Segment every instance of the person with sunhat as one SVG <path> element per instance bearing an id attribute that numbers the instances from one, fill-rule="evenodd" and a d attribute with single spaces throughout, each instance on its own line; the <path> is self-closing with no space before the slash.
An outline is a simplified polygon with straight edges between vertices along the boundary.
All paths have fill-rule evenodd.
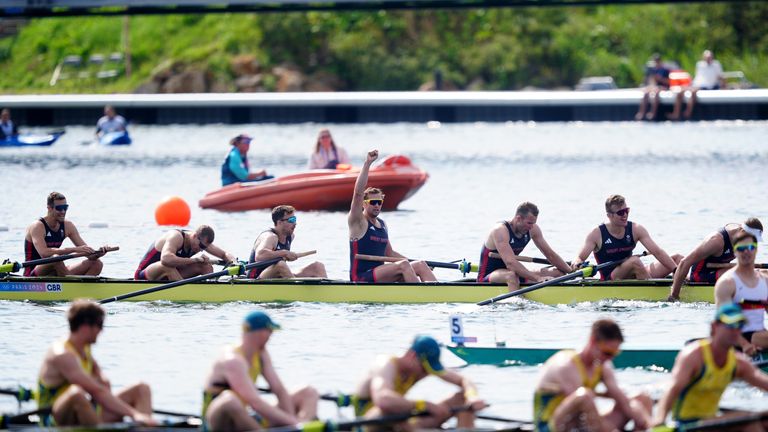
<path id="1" fill-rule="evenodd" d="M 580 351 L 562 350 L 550 357 L 542 368 L 534 395 L 534 426 L 536 431 L 542 432 L 576 430 L 604 431 L 622 429 L 630 420 L 634 421 L 635 430 L 644 430 L 650 424 L 652 401 L 647 395 L 641 393 L 630 398 L 619 388 L 611 360 L 620 353 L 620 347 L 623 342 L 623 336 L 620 327 L 611 319 L 600 319 L 593 323 L 587 344 Z M 615 400 L 611 411 L 603 413 L 598 410 L 596 402 L 597 395 L 595 388 L 601 381 L 605 387 L 605 392 L 599 396 Z"/>
<path id="2" fill-rule="evenodd" d="M 243 321 L 243 333 L 239 344 L 225 347 L 214 363 L 205 381 L 202 416 L 209 431 L 246 431 L 269 427 L 293 425 L 315 419 L 317 410 L 318 393 L 313 387 L 305 387 L 290 394 L 278 376 L 266 346 L 274 330 L 281 327 L 262 311 L 255 311 L 248 314 Z M 255 384 L 260 375 L 264 378 L 270 390 L 277 398 L 277 405 L 270 404 L 260 396 Z M 256 413 L 255 417 L 248 412 L 248 406 Z"/>
<path id="3" fill-rule="evenodd" d="M 479 397 L 475 385 L 467 378 L 456 372 L 445 369 L 440 360 L 440 345 L 430 336 L 416 336 L 410 347 L 403 355 L 394 357 L 384 355 L 377 360 L 357 387 L 353 400 L 356 415 L 370 418 L 385 415 L 424 411 L 428 411 L 429 415 L 413 418 L 414 426 L 418 428 L 436 428 L 453 416 L 457 416 L 457 428 L 472 428 L 474 423 L 474 412 L 487 406 Z M 433 402 L 406 398 L 407 391 L 421 380 L 432 374 L 444 381 L 460 387 L 460 391 L 439 402 Z M 469 410 L 452 411 L 454 408 L 469 406 Z"/>
<path id="4" fill-rule="evenodd" d="M 689 344 L 677 355 L 671 376 L 671 383 L 657 405 L 656 414 L 653 421 L 653 425 L 663 425 L 668 414 L 672 410 L 672 419 L 680 425 L 692 423 L 717 416 L 720 399 L 727 386 L 735 379 L 740 379 L 753 386 L 768 392 L 768 376 L 752 364 L 749 358 L 734 348 L 741 336 L 741 330 L 747 321 L 742 309 L 738 304 L 728 303 L 719 307 L 710 326 L 710 337 Z M 754 429 L 748 430 L 763 430 L 757 420 Z M 746 430 L 747 425 L 740 424 L 738 430 Z"/>
<path id="5" fill-rule="evenodd" d="M 221 167 L 221 174 L 222 186 L 226 186 L 233 183 L 242 182 L 259 181 L 273 178 L 273 176 L 267 175 L 266 170 L 262 169 L 257 171 L 251 172 L 249 166 L 247 155 L 253 138 L 245 134 L 241 134 L 230 140 L 231 149 Z"/>
<path id="6" fill-rule="evenodd" d="M 758 242 L 762 240 L 762 231 L 745 225 L 741 232 L 736 235 L 733 240 L 733 252 L 737 261 L 736 266 L 725 272 L 716 282 L 714 291 L 716 307 L 731 303 L 740 304 L 743 309 L 747 321 L 741 332 L 741 335 L 737 343 L 747 355 L 754 355 L 757 350 L 768 349 L 768 331 L 765 326 L 765 303 L 768 298 L 768 275 L 755 268 L 755 261 L 757 253 Z"/>

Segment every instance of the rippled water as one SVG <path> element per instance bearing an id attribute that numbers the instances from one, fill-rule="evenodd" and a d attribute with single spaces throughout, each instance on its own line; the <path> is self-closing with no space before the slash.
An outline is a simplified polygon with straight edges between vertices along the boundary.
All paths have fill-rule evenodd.
<path id="1" fill-rule="evenodd" d="M 539 222 L 549 243 L 568 260 L 577 252 L 587 232 L 604 219 L 603 203 L 608 194 L 623 193 L 632 209 L 632 219 L 645 225 L 657 242 L 669 252 L 685 253 L 722 224 L 754 215 L 767 220 L 768 122 L 719 122 L 680 124 L 572 123 L 453 124 L 435 128 L 420 124 L 332 126 L 335 139 L 359 163 L 368 148 L 379 148 L 383 154 L 403 153 L 431 174 L 428 183 L 398 211 L 385 214 L 395 249 L 410 257 L 436 260 L 477 259 L 483 238 L 494 222 L 511 217 L 518 202 L 530 199 L 541 207 Z M 222 305 L 110 304 L 107 326 L 93 352 L 117 388 L 140 378 L 152 384 L 158 408 L 198 412 L 202 378 L 218 346 L 237 339 L 241 317 L 254 307 L 266 307 L 286 329 L 274 335 L 271 348 L 280 373 L 289 386 L 310 382 L 322 391 L 350 390 L 375 355 L 404 351 L 413 334 L 423 332 L 448 341 L 448 317 L 458 311 L 465 315 L 466 334 L 476 335 L 484 345 L 505 339 L 510 345 L 575 346 L 584 342 L 590 322 L 605 315 L 617 319 L 627 334 L 627 346 L 679 347 L 685 340 L 705 334 L 712 310 L 710 305 L 681 305 L 620 302 L 552 307 L 520 302 L 483 309 L 460 305 L 330 305 L 320 304 L 258 305 L 239 303 Z M 137 126 L 131 131 L 136 143 L 128 148 L 101 148 L 80 144 L 91 138 L 91 128 L 70 128 L 57 145 L 46 149 L 0 149 L 0 168 L 6 203 L 0 210 L 0 257 L 21 260 L 24 228 L 45 212 L 45 197 L 52 189 L 65 193 L 71 206 L 68 215 L 91 245 L 114 244 L 122 249 L 105 257 L 105 276 L 129 277 L 149 243 L 162 232 L 152 219 L 155 206 L 165 195 L 182 195 L 193 209 L 192 225 L 208 223 L 216 229 L 216 243 L 244 258 L 257 234 L 272 223 L 267 210 L 231 214 L 198 209 L 197 200 L 218 185 L 218 168 L 227 150 L 228 138 L 244 131 L 257 137 L 251 148 L 251 163 L 278 175 L 303 170 L 319 125 L 208 125 L 204 126 Z M 62 308 L 0 301 L 0 386 L 33 385 L 45 347 L 67 330 Z M 529 419 L 536 368 L 473 366 L 461 370 L 476 381 L 494 414 Z M 347 277 L 348 247 L 344 212 L 300 212 L 294 250 L 318 249 L 317 259 L 325 262 L 331 277 Z M 618 375 L 623 387 L 650 390 L 656 394 L 665 374 L 627 369 Z M 768 401 L 761 393 L 736 385 L 726 393 L 728 405 L 767 409 Z M 415 387 L 416 394 L 438 397 L 450 390 L 434 379 Z M 0 398 L 0 412 L 13 411 L 14 403 Z M 446 351 L 443 361 L 456 367 L 462 363 Z M 438 277 L 447 281 L 460 275 L 438 269 Z M 110 228 L 88 228 L 90 222 L 107 222 Z M 323 404 L 323 415 L 336 415 L 333 408 Z M 762 248 L 757 259 L 764 263 L 768 256 Z"/>

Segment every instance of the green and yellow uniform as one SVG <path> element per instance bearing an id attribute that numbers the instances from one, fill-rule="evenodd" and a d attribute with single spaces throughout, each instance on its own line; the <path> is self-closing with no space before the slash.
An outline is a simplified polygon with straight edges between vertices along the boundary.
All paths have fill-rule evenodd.
<path id="1" fill-rule="evenodd" d="M 211 387 L 215 387 L 215 390 L 204 390 L 203 395 L 202 420 L 203 418 L 203 429 L 207 431 L 207 426 L 205 420 L 205 416 L 208 408 L 211 402 L 225 390 L 230 388 L 229 384 L 225 382 L 226 383 L 213 383 Z M 248 373 L 253 383 L 255 383 L 262 371 L 261 353 L 257 352 L 253 357 L 249 366 Z M 265 427 L 269 426 L 264 419 L 261 419 L 260 423 Z M 236 348 L 238 353 L 244 356 L 241 348 Z M 241 398 L 243 405 L 247 404 Z"/>
<path id="2" fill-rule="evenodd" d="M 534 424 L 538 432 L 548 432 L 556 430 L 551 422 L 555 410 L 560 405 L 567 395 L 559 392 L 554 392 L 543 390 L 537 390 L 534 395 Z M 588 376 L 587 370 L 578 353 L 571 350 L 565 350 L 561 352 L 572 352 L 571 360 L 576 366 L 582 381 L 582 386 L 586 388 L 594 390 L 597 385 L 602 379 L 602 365 L 598 365 L 594 370 L 592 376 Z"/>
<path id="3" fill-rule="evenodd" d="M 40 379 L 38 381 L 38 390 L 35 395 L 35 399 L 38 405 L 38 409 L 49 408 L 53 406 L 57 399 L 67 391 L 72 384 L 66 381 L 58 386 L 49 386 Z M 64 345 L 65 349 L 73 353 L 78 359 L 80 365 L 87 375 L 93 375 L 94 363 L 91 353 L 90 345 L 84 346 L 84 358 L 80 354 L 71 343 L 70 341 L 66 341 Z M 55 422 L 52 413 L 40 416 L 40 424 L 44 426 L 54 426 Z"/>
<path id="4" fill-rule="evenodd" d="M 702 339 L 699 344 L 703 360 L 703 365 L 699 374 L 682 390 L 673 407 L 672 416 L 674 420 L 685 423 L 713 417 L 717 415 L 720 398 L 728 385 L 733 381 L 736 371 L 737 361 L 735 352 L 733 348 L 729 348 L 726 361 L 722 367 L 718 367 L 715 363 L 711 348 L 711 341 Z"/>
<path id="5" fill-rule="evenodd" d="M 403 379 L 398 372 L 395 377 L 394 382 L 394 391 L 401 395 L 404 396 L 408 391 L 416 382 L 416 376 L 409 376 Z M 354 396 L 352 398 L 352 403 L 354 407 L 355 415 L 359 417 L 362 416 L 373 407 L 373 401 L 368 398 L 361 398 Z M 396 362 L 396 357 L 394 357 L 389 361 Z"/>

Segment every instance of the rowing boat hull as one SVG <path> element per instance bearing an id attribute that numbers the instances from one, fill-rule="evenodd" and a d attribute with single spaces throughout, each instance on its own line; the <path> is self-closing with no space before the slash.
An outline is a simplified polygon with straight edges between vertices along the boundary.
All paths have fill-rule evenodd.
<path id="1" fill-rule="evenodd" d="M 33 147 L 50 146 L 60 138 L 64 133 L 64 131 L 58 131 L 50 134 L 40 135 L 25 134 L 12 137 L 6 139 L 0 140 L 0 147 Z"/>
<path id="2" fill-rule="evenodd" d="M 267 302 L 388 303 L 475 303 L 507 292 L 506 285 L 481 284 L 474 282 L 458 282 L 371 284 L 315 279 L 281 280 L 265 280 L 259 281 L 239 279 L 195 283 L 132 298 L 132 301 L 210 302 L 215 303 L 238 301 Z M 14 276 L 0 277 L 0 300 L 67 301 L 78 298 L 108 298 L 161 285 L 155 282 L 100 278 L 67 277 L 61 278 L 29 278 Z M 549 305 L 599 301 L 609 299 L 657 301 L 666 301 L 669 289 L 670 280 L 602 282 L 593 280 L 584 280 L 544 288 L 527 293 L 524 298 Z M 713 285 L 698 284 L 684 287 L 680 300 L 688 302 L 713 302 Z"/>
<path id="3" fill-rule="evenodd" d="M 542 364 L 560 349 L 541 348 L 493 347 L 447 346 L 448 350 L 469 364 L 485 364 L 501 366 L 528 365 L 535 365 Z M 665 349 L 624 349 L 618 356 L 613 359 L 613 363 L 616 368 L 633 368 L 638 367 L 659 370 L 671 370 L 679 350 Z"/>

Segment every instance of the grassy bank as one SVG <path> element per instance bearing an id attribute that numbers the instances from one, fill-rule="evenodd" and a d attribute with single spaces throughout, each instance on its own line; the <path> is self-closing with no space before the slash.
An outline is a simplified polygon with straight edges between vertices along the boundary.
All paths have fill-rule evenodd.
<path id="1" fill-rule="evenodd" d="M 326 13 L 177 15 L 118 17 L 32 19 L 19 34 L 0 40 L 0 89 L 5 93 L 34 93 L 131 92 L 168 66 L 205 71 L 221 90 L 235 91 L 232 59 L 239 55 L 253 55 L 265 71 L 282 64 L 293 64 L 306 75 L 320 72 L 338 78 L 340 90 L 413 90 L 432 78 L 434 71 L 440 70 L 445 80 L 460 88 L 496 90 L 530 87 L 551 88 L 572 86 L 583 76 L 612 75 L 620 86 L 637 86 L 642 79 L 643 65 L 651 53 L 659 52 L 692 73 L 702 50 L 711 48 L 726 70 L 741 70 L 757 85 L 768 86 L 768 33 L 764 32 L 768 16 L 768 4 L 761 2 L 748 3 L 509 9 Z M 115 79 L 61 80 L 54 88 L 49 85 L 53 69 L 68 55 L 80 55 L 84 59 L 96 53 L 124 52 L 127 33 L 133 71 L 129 79 L 123 72 Z"/>

